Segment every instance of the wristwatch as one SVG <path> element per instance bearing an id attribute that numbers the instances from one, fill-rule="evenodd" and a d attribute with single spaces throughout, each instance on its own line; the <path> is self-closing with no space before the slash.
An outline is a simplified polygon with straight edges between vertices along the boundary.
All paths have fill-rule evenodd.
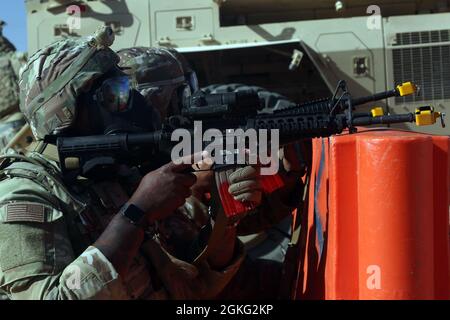
<path id="1" fill-rule="evenodd" d="M 145 214 L 145 212 L 135 205 L 130 203 L 125 203 L 127 204 L 123 205 L 119 212 L 120 214 L 126 218 L 133 224 L 137 226 L 143 227 L 145 219 L 144 220 Z"/>

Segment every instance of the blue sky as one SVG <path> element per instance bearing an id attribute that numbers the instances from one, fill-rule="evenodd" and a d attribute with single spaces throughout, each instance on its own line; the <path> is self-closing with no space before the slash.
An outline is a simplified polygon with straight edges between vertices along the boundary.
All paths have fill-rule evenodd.
<path id="1" fill-rule="evenodd" d="M 3 34 L 16 46 L 17 50 L 22 51 L 26 51 L 27 49 L 26 15 L 25 6 L 25 0 L 2 0 L 0 14 L 0 19 L 7 23 L 3 30 Z"/>

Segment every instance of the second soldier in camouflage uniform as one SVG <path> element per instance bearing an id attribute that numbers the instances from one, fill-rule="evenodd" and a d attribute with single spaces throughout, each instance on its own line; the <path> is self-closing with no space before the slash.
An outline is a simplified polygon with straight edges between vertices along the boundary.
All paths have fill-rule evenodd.
<path id="1" fill-rule="evenodd" d="M 25 119 L 19 110 L 19 88 L 18 81 L 20 68 L 26 63 L 26 54 L 17 52 L 15 46 L 3 35 L 2 30 L 5 23 L 0 20 L 0 151 L 4 148 L 15 135 L 26 123 Z M 23 146 L 18 146 L 20 150 L 26 146 L 24 142 Z"/>
<path id="2" fill-rule="evenodd" d="M 135 47 L 118 51 L 121 60 L 119 64 L 123 69 L 125 73 L 129 74 L 136 87 L 146 99 L 149 104 L 156 106 L 162 120 L 169 116 L 180 114 L 182 100 L 199 89 L 196 75 L 184 57 L 174 49 Z M 286 171 L 299 166 L 296 156 L 289 147 L 279 173 L 285 183 L 284 187 L 271 194 L 262 194 L 260 185 L 256 180 L 250 185 L 252 178 L 257 177 L 257 171 L 250 166 L 236 169 L 231 177 L 235 187 L 228 191 L 238 200 L 252 200 L 261 204 L 258 208 L 239 221 L 236 231 L 238 235 L 246 235 L 261 232 L 274 225 L 293 211 L 298 204 L 303 185 L 297 175 L 290 174 Z M 165 219 L 159 226 L 160 231 L 159 235 L 168 250 L 178 257 L 185 259 L 192 259 L 189 253 L 192 248 L 193 238 L 198 235 L 199 229 L 208 219 L 205 193 L 209 191 L 213 182 L 212 170 L 197 173 L 197 182 L 193 187 L 193 196 L 186 200 L 188 205 L 183 207 L 175 214 Z M 223 297 L 234 299 L 243 297 L 253 299 L 261 297 L 277 297 L 277 286 L 279 282 L 280 270 L 271 263 L 259 261 L 255 262 L 245 259 L 245 269 L 238 270 L 239 279 L 232 281 L 231 287 Z M 257 199 L 249 199 L 253 196 L 257 196 Z"/>

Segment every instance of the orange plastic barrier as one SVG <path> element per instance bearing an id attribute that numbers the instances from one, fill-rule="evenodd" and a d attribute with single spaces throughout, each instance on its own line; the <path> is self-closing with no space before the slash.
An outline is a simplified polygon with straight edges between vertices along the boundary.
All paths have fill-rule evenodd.
<path id="1" fill-rule="evenodd" d="M 309 197 L 309 210 L 303 221 L 308 226 L 303 229 L 304 249 L 300 258 L 299 277 L 295 297 L 299 299 L 450 299 L 449 241 L 450 137 L 424 135 L 417 133 L 380 129 L 366 131 L 351 135 L 343 135 L 326 139 L 316 139 L 313 143 L 313 163 Z"/>

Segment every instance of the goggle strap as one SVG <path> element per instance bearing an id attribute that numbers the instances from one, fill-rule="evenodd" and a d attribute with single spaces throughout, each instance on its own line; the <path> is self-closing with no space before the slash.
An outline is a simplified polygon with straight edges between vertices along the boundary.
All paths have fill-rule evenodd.
<path id="1" fill-rule="evenodd" d="M 154 82 L 150 82 L 138 84 L 137 87 L 138 90 L 142 90 L 154 87 L 163 86 L 180 84 L 185 82 L 185 78 L 184 75 L 174 79 L 160 81 Z"/>

